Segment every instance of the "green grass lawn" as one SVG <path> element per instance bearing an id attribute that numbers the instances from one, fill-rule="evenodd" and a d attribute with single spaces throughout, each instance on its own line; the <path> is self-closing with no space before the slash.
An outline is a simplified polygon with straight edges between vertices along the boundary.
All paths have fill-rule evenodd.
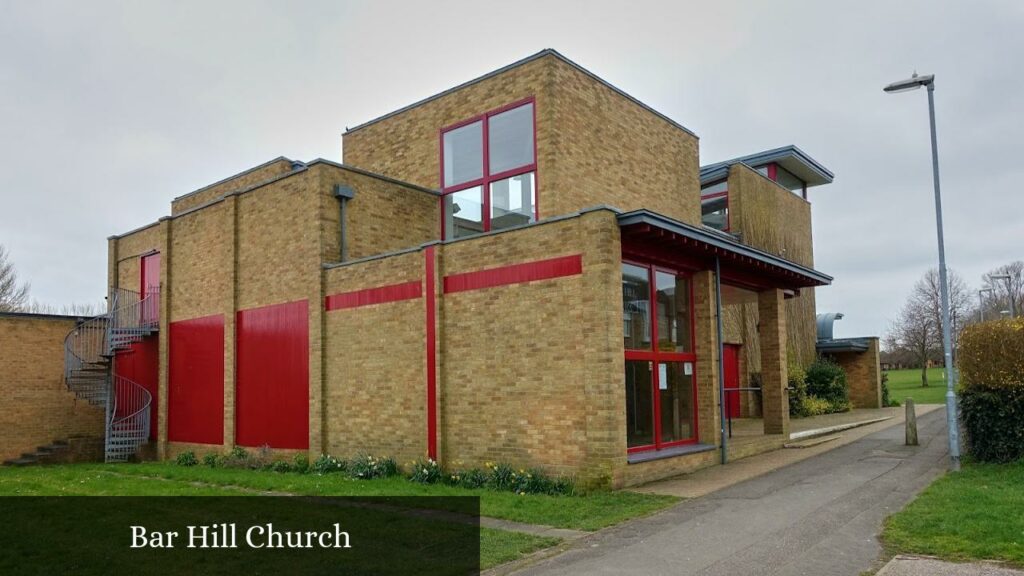
<path id="1" fill-rule="evenodd" d="M 1024 461 L 1013 464 L 965 464 L 960 473 L 949 473 L 924 490 L 907 508 L 887 520 L 883 536 L 886 547 L 892 554 L 905 553 L 932 555 L 951 560 L 976 560 L 987 559 L 1007 561 L 1019 565 L 1024 564 Z"/>
<path id="2" fill-rule="evenodd" d="M 946 385 L 943 368 L 929 368 L 928 373 L 929 387 L 921 387 L 921 371 L 917 369 L 893 370 L 887 371 L 889 394 L 890 399 L 898 401 L 902 404 L 907 397 L 913 398 L 916 404 L 945 404 Z"/>
<path id="3" fill-rule="evenodd" d="M 16 468 L 0 467 L 0 496 L 25 495 L 107 495 L 130 496 L 168 495 L 211 496 L 235 495 L 244 496 L 258 492 L 321 496 L 479 496 L 482 515 L 521 522 L 584 530 L 595 530 L 662 509 L 678 502 L 678 498 L 634 493 L 601 491 L 571 496 L 526 495 L 483 489 L 474 490 L 441 485 L 420 485 L 399 477 L 370 480 L 355 480 L 341 474 L 324 475 L 270 472 L 198 466 L 184 467 L 169 463 L 144 463 L 140 464 L 90 464 Z M 509 561 L 536 550 L 554 545 L 559 540 L 498 530 L 481 529 L 481 563 L 486 567 Z M 421 505 L 430 507 L 431 499 L 425 498 Z"/>

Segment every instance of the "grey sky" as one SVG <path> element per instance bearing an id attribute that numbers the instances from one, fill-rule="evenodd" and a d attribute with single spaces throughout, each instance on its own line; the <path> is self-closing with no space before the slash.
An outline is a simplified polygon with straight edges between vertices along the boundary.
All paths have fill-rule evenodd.
<path id="1" fill-rule="evenodd" d="M 880 87 L 916 71 L 935 74 L 949 264 L 976 287 L 983 271 L 1024 256 L 1024 164 L 1021 159 L 1024 35 L 1024 3 L 1018 1 L 752 2 L 468 2 L 5 2 L 0 32 L 0 236 L 39 301 L 55 304 L 101 300 L 105 289 L 106 237 L 167 215 L 172 198 L 279 155 L 339 160 L 340 131 L 550 46 L 699 134 L 703 164 L 793 142 L 835 172 L 836 183 L 812 190 L 817 268 L 836 277 L 834 286 L 818 290 L 818 311 L 845 311 L 837 336 L 881 334 L 916 280 L 936 259 L 925 92 L 885 95 Z"/>

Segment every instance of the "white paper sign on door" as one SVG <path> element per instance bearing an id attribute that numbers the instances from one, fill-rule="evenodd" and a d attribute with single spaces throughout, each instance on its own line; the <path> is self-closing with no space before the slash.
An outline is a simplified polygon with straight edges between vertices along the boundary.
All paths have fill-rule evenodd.
<path id="1" fill-rule="evenodd" d="M 659 364 L 659 388 L 662 390 L 668 390 L 668 377 L 667 364 L 661 363 L 663 364 Z"/>

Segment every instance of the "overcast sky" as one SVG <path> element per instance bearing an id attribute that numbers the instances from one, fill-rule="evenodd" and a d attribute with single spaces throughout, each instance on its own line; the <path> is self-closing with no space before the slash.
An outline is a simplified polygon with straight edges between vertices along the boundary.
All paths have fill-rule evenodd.
<path id="1" fill-rule="evenodd" d="M 984 271 L 1024 256 L 1024 164 L 1022 156 L 1024 85 L 1024 1 L 696 2 L 407 2 L 4 2 L 0 30 L 0 237 L 38 301 L 53 304 L 100 301 L 105 291 L 106 237 L 166 216 L 172 198 L 282 154 L 296 159 L 341 159 L 341 131 L 550 46 L 699 134 L 702 164 L 794 143 L 836 173 L 835 184 L 812 189 L 816 268 L 835 277 L 835 285 L 818 290 L 818 311 L 844 311 L 836 336 L 881 335 L 918 277 L 937 262 L 925 91 L 887 95 L 880 88 L 915 71 L 937 74 L 937 110 L 949 265 L 976 287 Z"/>

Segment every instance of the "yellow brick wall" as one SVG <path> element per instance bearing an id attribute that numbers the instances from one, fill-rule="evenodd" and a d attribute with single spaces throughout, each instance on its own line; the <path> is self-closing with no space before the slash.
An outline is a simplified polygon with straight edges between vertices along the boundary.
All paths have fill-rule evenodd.
<path id="1" fill-rule="evenodd" d="M 870 348 L 864 352 L 850 352 L 830 354 L 842 367 L 846 373 L 850 402 L 857 408 L 881 408 L 881 373 L 879 357 L 879 340 L 876 336 L 868 339 Z"/>
<path id="2" fill-rule="evenodd" d="M 813 243 L 811 223 L 811 207 L 807 201 L 744 165 L 736 164 L 731 167 L 728 180 L 729 194 L 730 232 L 739 235 L 743 243 L 805 266 L 813 268 Z M 788 299 L 785 304 L 788 329 L 788 352 L 796 363 L 805 366 L 814 360 L 816 336 L 814 288 L 804 288 L 797 297 Z M 747 307 L 747 324 L 756 324 L 756 316 L 750 317 L 757 307 Z"/>
<path id="3" fill-rule="evenodd" d="M 625 210 L 646 208 L 689 223 L 700 223 L 697 138 L 632 101 L 559 58 L 549 55 L 529 62 L 403 112 L 343 135 L 343 155 L 346 163 L 426 187 L 439 188 L 439 143 L 440 129 L 533 95 L 536 100 L 538 183 L 538 201 L 541 218 L 563 215 L 603 203 Z"/>
<path id="4" fill-rule="evenodd" d="M 161 232 L 157 223 L 148 227 L 138 230 L 111 240 L 116 251 L 114 261 L 116 268 L 117 287 L 141 293 L 141 255 L 160 249 Z"/>
<path id="5" fill-rule="evenodd" d="M 244 189 L 277 177 L 292 170 L 292 162 L 283 158 L 279 158 L 219 182 L 178 198 L 171 202 L 173 216 L 216 199 L 222 195 Z"/>
<path id="6" fill-rule="evenodd" d="M 361 451 L 381 456 L 393 456 L 403 463 L 426 456 L 425 302 L 423 297 L 354 308 L 333 310 L 324 313 L 324 395 L 325 451 L 340 456 L 352 456 Z M 414 281 L 422 282 L 424 275 L 424 257 L 421 250 L 401 255 L 357 263 L 327 270 L 324 275 L 325 295 L 330 295 Z"/>
<path id="7" fill-rule="evenodd" d="M 25 317 L 0 314 L 0 393 L 4 400 L 0 416 L 0 460 L 18 457 L 22 452 L 34 452 L 36 447 L 74 435 L 103 436 L 103 409 L 76 398 L 63 384 L 64 339 L 75 326 L 74 319 L 41 316 Z"/>

